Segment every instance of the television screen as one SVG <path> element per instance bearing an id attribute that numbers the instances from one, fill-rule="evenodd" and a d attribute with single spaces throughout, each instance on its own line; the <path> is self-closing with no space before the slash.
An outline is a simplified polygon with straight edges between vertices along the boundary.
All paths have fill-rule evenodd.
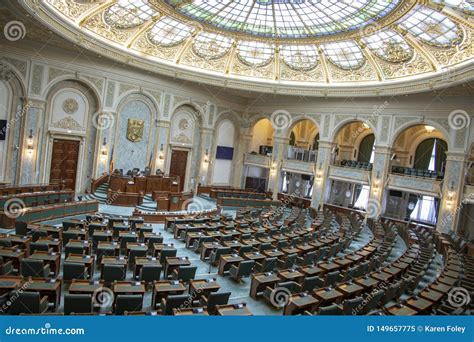
<path id="1" fill-rule="evenodd" d="M 6 138 L 7 121 L 8 120 L 0 120 L 0 140 L 5 140 Z"/>
<path id="2" fill-rule="evenodd" d="M 217 146 L 216 157 L 216 159 L 232 160 L 233 158 L 233 154 L 234 148 L 232 147 Z"/>

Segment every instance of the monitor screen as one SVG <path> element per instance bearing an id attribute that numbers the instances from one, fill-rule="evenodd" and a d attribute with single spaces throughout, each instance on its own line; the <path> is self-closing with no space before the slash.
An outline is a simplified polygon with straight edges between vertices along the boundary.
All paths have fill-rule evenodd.
<path id="1" fill-rule="evenodd" d="M 232 160 L 233 159 L 233 155 L 234 149 L 235 148 L 231 147 L 217 146 L 216 157 L 216 159 Z"/>

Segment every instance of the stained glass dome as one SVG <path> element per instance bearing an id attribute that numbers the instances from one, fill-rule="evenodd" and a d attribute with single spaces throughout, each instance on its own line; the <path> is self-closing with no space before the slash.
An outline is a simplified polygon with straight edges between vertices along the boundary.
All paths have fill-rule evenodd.
<path id="1" fill-rule="evenodd" d="M 60 31 L 76 32 L 80 40 L 94 38 L 86 46 L 114 58 L 123 58 L 136 66 L 178 77 L 243 89 L 249 80 L 260 85 L 252 89 L 271 92 L 298 89 L 295 93 L 320 91 L 325 97 L 333 86 L 356 87 L 363 84 L 368 93 L 379 95 L 386 85 L 388 89 L 401 80 L 412 80 L 422 87 L 432 89 L 436 82 L 445 82 L 447 68 L 451 77 L 455 68 L 468 68 L 473 62 L 473 5 L 471 1 L 451 0 L 379 0 L 247 0 L 220 0 L 216 1 L 194 0 L 117 0 L 113 1 L 45 0 L 41 11 L 37 11 L 34 0 L 24 0 L 24 6 L 31 9 L 47 25 Z"/>

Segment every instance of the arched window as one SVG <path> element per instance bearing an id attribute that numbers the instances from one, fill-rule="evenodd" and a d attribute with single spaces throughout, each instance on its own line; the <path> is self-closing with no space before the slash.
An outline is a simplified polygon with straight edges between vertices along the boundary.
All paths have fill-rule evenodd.
<path id="1" fill-rule="evenodd" d="M 296 138 L 294 132 L 291 132 L 290 136 L 289 145 L 294 146 L 296 145 Z"/>
<path id="2" fill-rule="evenodd" d="M 359 146 L 358 161 L 361 162 L 372 163 L 373 161 L 375 138 L 374 134 L 370 134 L 363 138 Z"/>
<path id="3" fill-rule="evenodd" d="M 414 165 L 414 169 L 437 171 L 439 172 L 443 170 L 446 159 L 447 143 L 443 140 L 436 138 L 430 138 L 423 141 L 417 146 L 415 154 Z"/>
<path id="4" fill-rule="evenodd" d="M 318 132 L 315 137 L 313 141 L 312 148 L 313 151 L 317 151 L 319 147 L 319 142 L 320 136 Z"/>

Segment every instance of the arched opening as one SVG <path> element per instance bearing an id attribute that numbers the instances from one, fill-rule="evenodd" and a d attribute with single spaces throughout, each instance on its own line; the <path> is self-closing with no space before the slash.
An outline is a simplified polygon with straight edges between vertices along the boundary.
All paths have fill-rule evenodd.
<path id="1" fill-rule="evenodd" d="M 319 145 L 319 130 L 315 123 L 307 119 L 303 119 L 294 124 L 289 133 L 289 142 L 287 148 L 286 159 L 303 162 L 316 163 L 317 157 L 317 149 Z M 280 191 L 287 194 L 291 194 L 298 197 L 311 198 L 313 190 L 314 175 L 310 174 L 300 173 L 285 167 L 285 163 L 281 175 L 281 187 Z"/>
<path id="2" fill-rule="evenodd" d="M 360 121 L 356 121 L 345 124 L 341 127 L 336 134 L 334 140 L 335 146 L 332 152 L 331 160 L 332 164 L 339 167 L 348 168 L 345 172 L 350 175 L 349 178 L 360 179 L 352 182 L 336 179 L 332 179 L 330 184 L 331 188 L 329 199 L 329 203 L 340 206 L 362 210 L 367 209 L 370 192 L 370 184 L 366 181 L 359 180 L 368 178 L 367 174 L 371 172 L 373 165 L 374 156 L 375 136 L 373 131 L 369 125 Z M 361 173 L 365 173 L 366 177 L 351 177 L 350 172 Z"/>
<path id="3" fill-rule="evenodd" d="M 274 130 L 273 125 L 269 119 L 265 118 L 260 120 L 254 125 L 252 135 L 252 139 L 249 153 L 256 154 L 267 155 L 271 155 L 273 148 L 272 149 Z"/>
<path id="4" fill-rule="evenodd" d="M 7 127 L 8 122 L 11 111 L 11 96 L 12 98 L 11 90 L 7 83 L 3 81 L 0 81 L 0 105 L 0 125 L 0 183 L 5 182 L 6 180 L 7 151 L 7 146 L 8 136 L 9 131 Z"/>
<path id="5" fill-rule="evenodd" d="M 439 129 L 428 125 L 413 125 L 402 131 L 396 138 L 393 145 L 393 153 L 392 158 L 391 173 L 398 177 L 402 177 L 410 179 L 414 182 L 429 180 L 435 182 L 440 182 L 444 177 L 444 173 L 446 161 L 446 153 L 448 149 L 447 140 Z M 389 189 L 387 198 L 386 213 L 387 216 L 409 221 L 414 221 L 426 224 L 436 225 L 438 219 L 438 215 L 441 193 L 423 193 L 423 194 L 395 189 Z"/>
<path id="6" fill-rule="evenodd" d="M 235 137 L 235 126 L 230 120 L 223 120 L 217 129 L 216 154 L 213 166 L 212 180 L 211 183 L 217 185 L 230 185 L 232 170 L 232 162 L 234 157 Z"/>

